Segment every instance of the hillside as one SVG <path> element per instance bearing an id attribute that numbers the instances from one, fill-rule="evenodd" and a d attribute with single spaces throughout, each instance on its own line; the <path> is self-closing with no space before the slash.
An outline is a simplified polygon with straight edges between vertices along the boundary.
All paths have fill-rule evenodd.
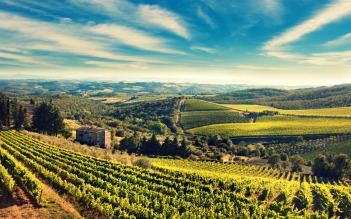
<path id="1" fill-rule="evenodd" d="M 307 175 L 302 176 L 265 167 L 190 161 L 152 159 L 153 166 L 151 171 L 135 167 L 120 164 L 84 155 L 49 145 L 25 136 L 14 131 L 0 131 L 0 138 L 3 142 L 0 146 L 2 153 L 6 155 L 12 154 L 16 160 L 20 161 L 28 167 L 30 171 L 43 178 L 77 205 L 82 212 L 91 217 L 113 218 L 194 218 L 199 215 L 206 218 L 252 218 L 307 217 L 328 215 L 346 218 L 351 216 L 348 207 L 351 199 L 345 199 L 351 192 L 347 182 L 333 180 Z"/>
<path id="2" fill-rule="evenodd" d="M 225 110 L 229 110 L 229 108 L 225 106 L 214 103 L 209 102 L 195 99 L 189 99 L 185 101 L 184 106 L 184 111 L 210 111 Z"/>
<path id="3" fill-rule="evenodd" d="M 351 117 L 351 107 L 341 107 L 329 108 L 313 109 L 291 110 L 285 110 L 272 107 L 259 105 L 239 104 L 223 104 L 223 106 L 229 107 L 235 110 L 238 110 L 246 112 L 257 112 L 257 113 L 265 111 L 273 111 L 278 112 L 281 114 L 288 115 L 309 116 L 331 117 Z"/>
<path id="4" fill-rule="evenodd" d="M 222 136 L 232 137 L 245 136 L 263 136 L 286 135 L 294 135 L 317 134 L 335 134 L 350 133 L 351 122 L 351 118 L 315 118 L 292 116 L 264 116 L 259 118 L 255 123 L 241 123 L 219 124 L 205 126 L 187 130 L 191 133 L 210 136 L 218 134 Z"/>
<path id="5" fill-rule="evenodd" d="M 237 112 L 231 111 L 225 111 L 219 110 L 221 111 L 199 111 L 185 112 L 181 113 L 181 125 L 182 123 L 184 129 L 189 129 L 213 124 L 234 123 L 245 123 L 249 122 L 249 119 L 247 118 L 242 114 Z"/>
<path id="6" fill-rule="evenodd" d="M 188 129 L 215 124 L 232 123 L 248 123 L 250 118 L 247 118 L 245 114 L 232 109 L 229 107 L 211 102 L 195 99 L 186 99 L 184 103 L 184 110 L 181 114 L 180 121 L 182 128 L 187 130 Z"/>
<path id="7" fill-rule="evenodd" d="M 343 153 L 348 155 L 351 156 L 351 140 L 337 144 L 324 148 L 313 151 L 302 155 L 303 158 L 307 161 L 313 161 L 314 158 L 319 154 L 323 153 L 334 154 Z"/>
<path id="8" fill-rule="evenodd" d="M 204 97 L 203 99 L 219 103 L 236 104 L 253 104 L 264 105 L 282 109 L 312 109 L 321 108 L 342 107 L 351 106 L 351 85 L 339 85 L 331 87 L 326 87 L 310 89 L 292 90 L 262 89 L 250 89 L 229 93 L 219 94 L 213 97 Z"/>
<path id="9" fill-rule="evenodd" d="M 239 84 L 228 85 L 224 86 L 220 84 L 207 84 L 185 83 L 175 83 L 153 82 L 126 82 L 86 81 L 54 80 L 0 80 L 0 86 L 4 92 L 8 93 L 10 96 L 27 95 L 37 95 L 60 94 L 69 94 L 77 96 L 94 97 L 114 97 L 117 93 L 138 94 L 179 94 L 177 93 L 186 94 L 213 94 L 226 92 L 230 92 L 247 89 L 261 87 L 263 86 Z M 277 88 L 286 88 L 283 86 L 277 86 Z"/>

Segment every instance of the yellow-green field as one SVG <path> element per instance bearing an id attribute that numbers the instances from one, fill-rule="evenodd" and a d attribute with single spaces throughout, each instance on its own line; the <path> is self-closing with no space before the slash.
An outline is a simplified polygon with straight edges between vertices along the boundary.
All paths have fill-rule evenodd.
<path id="1" fill-rule="evenodd" d="M 211 111 L 226 110 L 230 110 L 231 108 L 218 104 L 211 102 L 195 99 L 187 99 L 186 101 L 185 99 L 184 110 L 185 111 Z"/>
<path id="2" fill-rule="evenodd" d="M 271 107 L 267 106 L 257 105 L 252 105 L 236 104 L 238 105 L 230 104 L 222 104 L 223 106 L 242 111 L 255 112 L 261 112 L 266 110 L 271 111 L 277 111 L 281 114 L 290 115 L 311 116 L 315 116 L 336 117 L 351 117 L 351 107 L 344 107 L 330 108 L 314 109 L 292 110 L 285 110 Z"/>
<path id="3" fill-rule="evenodd" d="M 222 136 L 234 137 L 237 136 L 261 136 L 284 135 L 293 135 L 316 134 L 330 134 L 351 133 L 351 119 L 347 118 L 312 118 L 308 117 L 286 116 L 265 116 L 263 117 L 259 117 L 256 123 L 242 123 L 220 124 L 205 126 L 187 130 L 190 132 L 195 134 L 208 135 L 218 134 Z"/>
<path id="4" fill-rule="evenodd" d="M 229 110 L 227 111 L 219 110 L 221 111 L 198 111 L 182 112 L 181 117 L 181 125 L 182 123 L 184 129 L 189 129 L 197 127 L 209 125 L 213 124 L 234 123 L 245 123 L 249 122 L 249 119 L 245 118 L 243 114 L 236 111 Z"/>

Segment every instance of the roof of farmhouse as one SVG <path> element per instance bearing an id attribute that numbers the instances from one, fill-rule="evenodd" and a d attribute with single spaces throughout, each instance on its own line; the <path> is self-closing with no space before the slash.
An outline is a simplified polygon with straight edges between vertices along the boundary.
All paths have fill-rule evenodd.
<path id="1" fill-rule="evenodd" d="M 75 131 L 86 132 L 99 132 L 104 131 L 106 130 L 102 128 L 92 127 L 87 126 L 83 126 L 79 128 Z"/>

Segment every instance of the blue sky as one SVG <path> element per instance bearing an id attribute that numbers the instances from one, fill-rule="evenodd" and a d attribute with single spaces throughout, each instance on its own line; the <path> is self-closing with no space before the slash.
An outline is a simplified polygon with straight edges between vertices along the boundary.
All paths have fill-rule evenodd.
<path id="1" fill-rule="evenodd" d="M 345 83 L 351 83 L 351 0 L 343 0 L 182 0 L 173 1 L 169 0 L 54 0 L 47 1 L 36 0 L 0 0 L 0 77 L 8 78 L 83 79 L 87 80 L 132 81 L 154 81 L 239 84 L 237 83 L 276 85 L 327 85 Z"/>

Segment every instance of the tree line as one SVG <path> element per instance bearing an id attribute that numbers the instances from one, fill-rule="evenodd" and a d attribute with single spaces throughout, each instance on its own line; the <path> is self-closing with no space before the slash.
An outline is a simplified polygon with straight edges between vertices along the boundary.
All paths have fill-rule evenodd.
<path id="1" fill-rule="evenodd" d="M 314 160 L 312 167 L 312 170 L 315 175 L 322 177 L 327 177 L 332 178 L 336 180 L 339 180 L 343 178 L 347 178 L 351 179 L 351 160 L 349 156 L 345 154 L 319 154 Z"/>
<path id="2" fill-rule="evenodd" d="M 131 136 L 127 136 L 120 141 L 120 144 L 115 146 L 114 150 L 119 149 L 117 150 L 126 151 L 130 154 L 133 153 L 145 155 L 149 155 L 172 156 L 179 156 L 184 158 L 190 155 L 189 151 L 187 147 L 188 143 L 184 137 L 180 143 L 176 135 L 172 140 L 170 137 L 166 137 L 162 144 L 158 139 L 154 133 L 151 138 L 147 139 L 145 136 L 141 138 L 136 132 Z"/>
<path id="3" fill-rule="evenodd" d="M 31 118 L 26 107 L 23 103 L 19 101 L 15 98 L 12 99 L 3 93 L 0 92 L 0 122 L 1 126 L 5 126 L 12 127 L 16 129 L 24 128 L 28 130 L 35 131 L 51 135 L 58 135 L 59 133 L 64 134 L 65 126 L 64 121 L 64 117 L 59 109 L 51 102 L 42 102 L 34 106 L 33 113 Z M 33 105 L 35 104 L 33 100 L 31 100 L 29 105 Z"/>
<path id="4" fill-rule="evenodd" d="M 313 109 L 320 108 L 343 107 L 351 105 L 351 85 L 336 85 L 338 86 L 301 90 L 289 90 L 291 91 L 284 90 L 267 88 L 259 89 L 250 89 L 227 93 L 219 94 L 215 96 L 205 97 L 203 99 L 219 103 L 244 104 L 256 104 L 270 106 L 281 109 Z"/>
<path id="5" fill-rule="evenodd" d="M 19 102 L 16 98 L 12 99 L 11 99 L 6 95 L 5 94 L 0 92 L 0 125 L 2 126 L 6 126 L 10 127 L 12 126 L 17 129 L 24 127 L 28 127 L 30 126 L 30 122 L 29 115 L 26 108 L 25 108 L 23 104 Z"/>

